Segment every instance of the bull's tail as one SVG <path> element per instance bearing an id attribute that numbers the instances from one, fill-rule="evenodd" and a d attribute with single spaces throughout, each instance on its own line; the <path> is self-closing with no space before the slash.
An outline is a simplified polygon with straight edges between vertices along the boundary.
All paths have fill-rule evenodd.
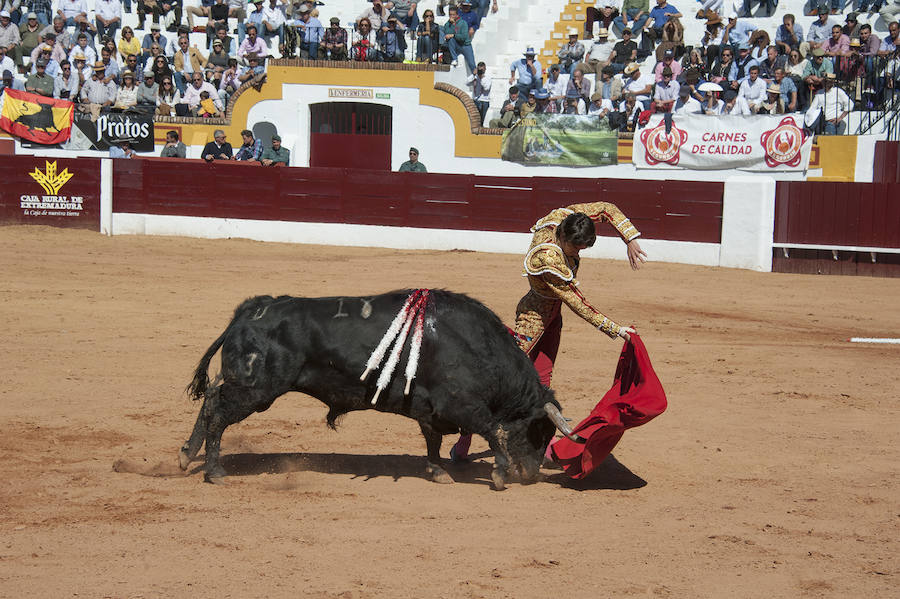
<path id="1" fill-rule="evenodd" d="M 204 398 L 209 382 L 208 367 L 212 358 L 222 345 L 230 327 L 230 324 L 207 350 L 201 359 L 195 371 L 194 376 L 186 391 L 189 397 L 194 400 L 200 400 Z"/>

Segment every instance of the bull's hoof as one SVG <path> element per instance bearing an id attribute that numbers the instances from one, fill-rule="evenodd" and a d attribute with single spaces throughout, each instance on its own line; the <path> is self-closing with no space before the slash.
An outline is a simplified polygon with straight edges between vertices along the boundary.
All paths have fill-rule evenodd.
<path id="1" fill-rule="evenodd" d="M 426 471 L 430 476 L 433 482 L 441 484 L 451 484 L 455 482 L 446 471 L 439 466 L 433 464 L 429 464 L 426 469 Z"/>
<path id="2" fill-rule="evenodd" d="M 504 491 L 506 487 L 506 478 L 504 474 L 501 470 L 494 468 L 496 469 L 492 470 L 491 477 L 495 491 Z"/>
<path id="3" fill-rule="evenodd" d="M 183 448 L 179 452 L 178 456 L 179 458 L 179 465 L 182 471 L 187 470 L 189 466 L 192 459 Z"/>
<path id="4" fill-rule="evenodd" d="M 221 466 L 217 466 L 208 470 L 204 474 L 204 481 L 208 483 L 217 484 L 224 484 L 224 479 L 226 475 L 224 470 Z"/>

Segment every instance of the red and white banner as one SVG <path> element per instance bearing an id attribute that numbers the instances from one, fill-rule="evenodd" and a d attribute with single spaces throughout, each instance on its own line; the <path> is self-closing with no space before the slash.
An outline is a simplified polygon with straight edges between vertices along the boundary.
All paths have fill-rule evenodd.
<path id="1" fill-rule="evenodd" d="M 803 171 L 808 168 L 813 139 L 803 131 L 802 114 L 735 116 L 673 115 L 671 129 L 666 133 L 666 123 L 661 113 L 652 116 L 647 126 L 635 132 L 633 142 L 633 162 L 637 168 L 676 168 L 698 170 L 714 170 L 737 169 L 768 172 L 775 171 Z"/>

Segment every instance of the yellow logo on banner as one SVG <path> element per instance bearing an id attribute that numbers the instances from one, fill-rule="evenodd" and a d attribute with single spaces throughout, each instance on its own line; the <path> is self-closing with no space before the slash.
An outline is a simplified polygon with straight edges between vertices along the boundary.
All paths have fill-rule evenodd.
<path id="1" fill-rule="evenodd" d="M 75 175 L 69 172 L 67 168 L 57 174 L 57 165 L 56 161 L 45 161 L 46 167 L 45 172 L 41 172 L 36 166 L 34 172 L 28 173 L 49 195 L 58 195 L 59 190 Z"/>

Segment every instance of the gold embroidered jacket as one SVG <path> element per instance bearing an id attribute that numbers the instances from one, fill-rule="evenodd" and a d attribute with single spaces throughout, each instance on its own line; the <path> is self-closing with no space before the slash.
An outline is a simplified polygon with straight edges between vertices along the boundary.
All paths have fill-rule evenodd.
<path id="1" fill-rule="evenodd" d="M 609 222 L 626 243 L 638 237 L 640 233 L 614 204 L 605 201 L 573 205 L 557 209 L 538 221 L 532 228 L 533 238 L 525 258 L 523 275 L 528 278 L 531 289 L 519 302 L 516 313 L 516 332 L 523 350 L 529 352 L 537 343 L 549 322 L 564 303 L 582 318 L 613 338 L 619 335 L 620 326 L 605 316 L 590 304 L 577 288 L 578 284 L 575 278 L 579 264 L 577 259 L 569 259 L 557 243 L 556 228 L 569 215 L 576 212 L 584 213 L 596 222 Z"/>

